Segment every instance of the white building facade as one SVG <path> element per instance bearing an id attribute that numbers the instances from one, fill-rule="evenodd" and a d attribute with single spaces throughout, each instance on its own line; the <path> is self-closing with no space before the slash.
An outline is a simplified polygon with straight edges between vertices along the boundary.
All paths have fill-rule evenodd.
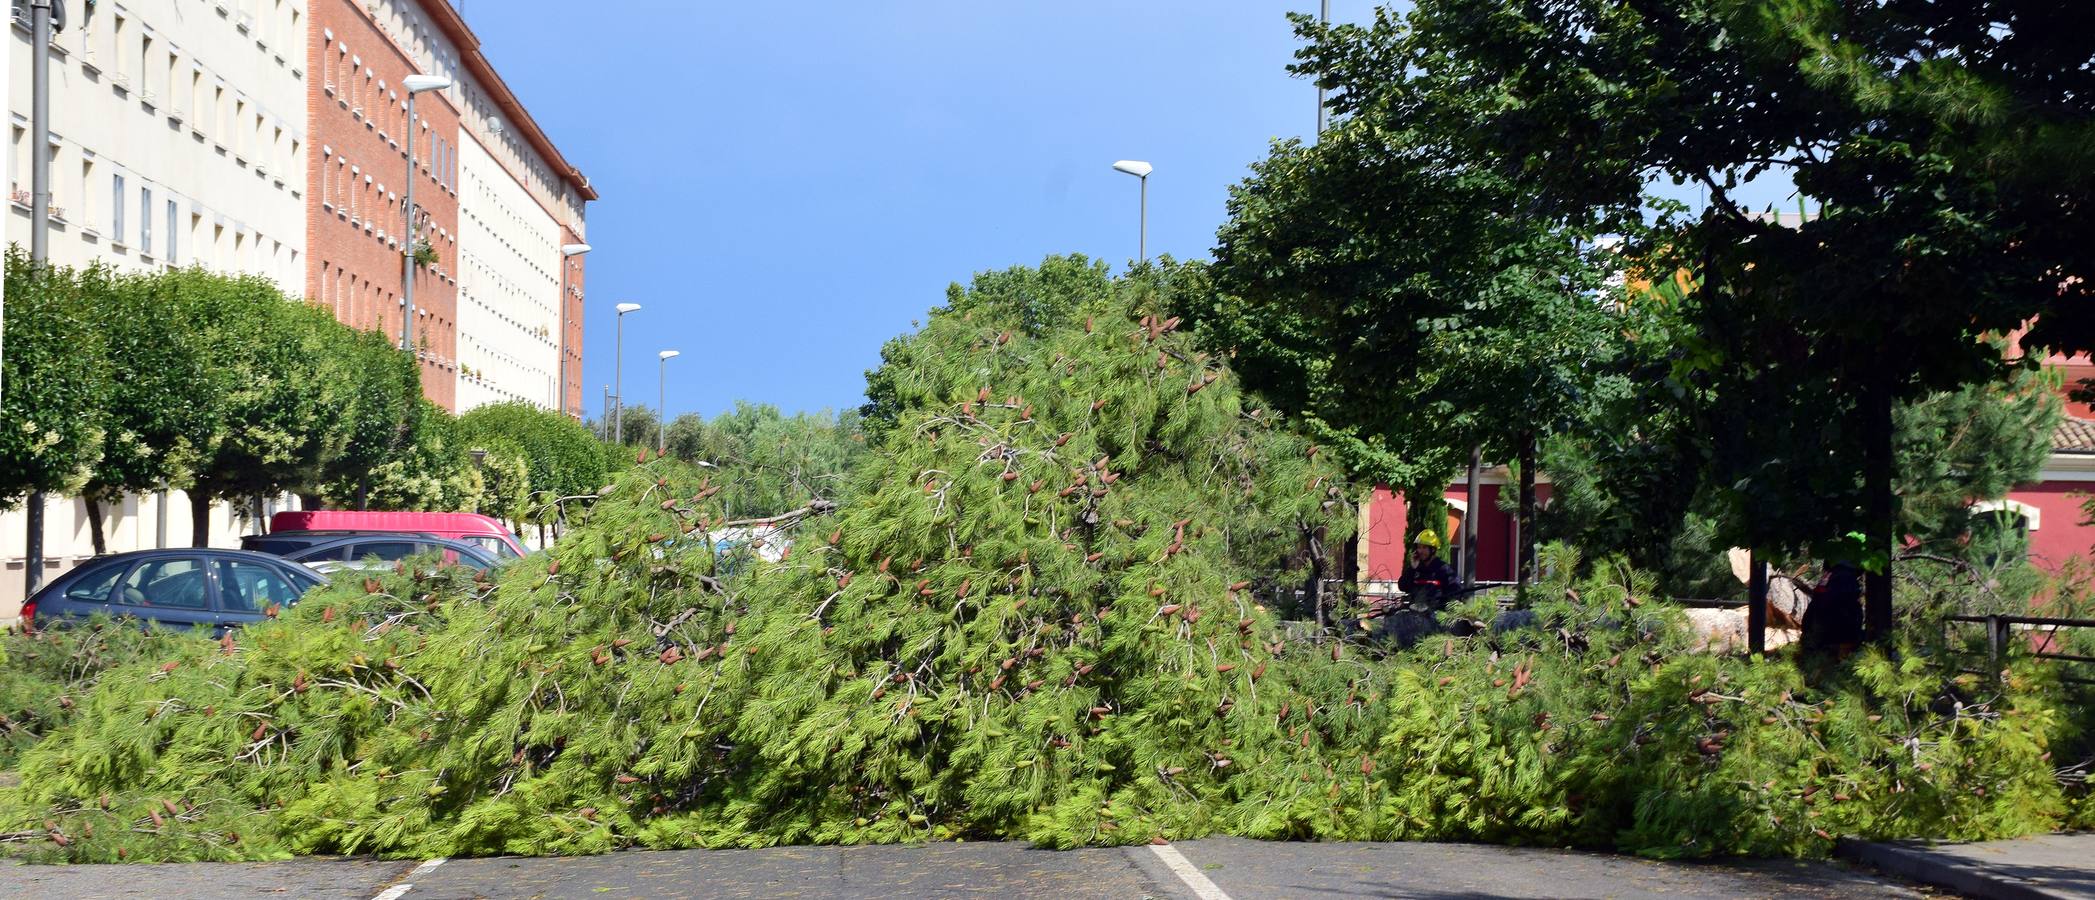
<path id="1" fill-rule="evenodd" d="M 49 245 L 52 263 L 77 267 L 99 262 L 127 271 L 198 265 L 214 270 L 262 275 L 297 295 L 305 279 L 305 0 L 67 0 L 68 27 L 52 39 L 50 78 L 52 208 Z M 17 0 L 9 50 L 7 87 L 10 123 L 8 242 L 29 245 L 31 58 L 26 3 Z"/>
<path id="2" fill-rule="evenodd" d="M 491 403 L 520 400 L 550 408 L 556 404 L 561 277 L 560 226 L 469 132 L 460 141 L 459 175 L 461 186 L 459 221 L 459 382 L 457 400 L 460 411 Z"/>
<path id="3" fill-rule="evenodd" d="M 51 42 L 49 77 L 51 203 L 48 242 L 51 263 L 74 267 L 100 264 L 131 272 L 191 266 L 268 277 L 296 296 L 304 282 L 306 0 L 65 0 L 68 24 Z M 26 1 L 15 0 L 8 49 L 6 87 L 10 127 L 6 242 L 27 248 L 31 240 L 31 34 Z M 188 497 L 176 492 L 129 497 L 104 508 L 106 544 L 111 552 L 191 543 Z M 50 497 L 45 504 L 45 581 L 92 554 L 86 503 L 78 498 Z M 20 507 L 0 513 L 0 623 L 12 617 L 25 581 L 26 513 Z M 223 503 L 212 510 L 210 543 L 233 547 L 251 526 Z"/>

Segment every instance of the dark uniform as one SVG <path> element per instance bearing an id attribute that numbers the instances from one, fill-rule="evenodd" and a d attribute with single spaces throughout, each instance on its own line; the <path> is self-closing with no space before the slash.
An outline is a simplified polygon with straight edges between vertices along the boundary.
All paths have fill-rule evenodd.
<path id="1" fill-rule="evenodd" d="M 1809 653 L 1846 653 L 1862 642 L 1864 621 L 1861 597 L 1860 572 L 1849 564 L 1836 564 L 1830 568 L 1820 583 L 1811 590 L 1812 599 L 1803 616 L 1800 641 L 1802 651 Z"/>
<path id="2" fill-rule="evenodd" d="M 1407 564 L 1400 576 L 1398 588 L 1415 601 L 1435 602 L 1456 586 L 1456 576 L 1451 566 L 1434 554 L 1422 562 Z"/>

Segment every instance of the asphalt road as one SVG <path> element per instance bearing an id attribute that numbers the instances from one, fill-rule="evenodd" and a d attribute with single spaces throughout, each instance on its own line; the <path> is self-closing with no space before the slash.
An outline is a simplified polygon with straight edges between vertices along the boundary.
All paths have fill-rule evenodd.
<path id="1" fill-rule="evenodd" d="M 195 864 L 0 868 L 0 898 L 206 898 L 292 897 L 331 900 L 466 900 L 473 898 L 893 897 L 1186 898 L 1205 900 L 1323 897 L 1438 899 L 1507 898 L 1875 898 L 1919 896 L 1902 886 L 1838 864 L 1771 861 L 1718 864 L 1658 863 L 1608 855 L 1449 844 L 1296 844 L 1213 839 L 1153 847 L 1052 851 L 995 843 L 620 853 L 600 857 L 467 859 L 428 864 L 351 859 L 311 859 L 269 864 Z"/>

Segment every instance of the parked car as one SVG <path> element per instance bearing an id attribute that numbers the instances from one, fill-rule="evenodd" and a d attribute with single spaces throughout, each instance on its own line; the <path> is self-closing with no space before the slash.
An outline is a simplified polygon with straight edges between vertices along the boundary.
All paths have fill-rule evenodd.
<path id="1" fill-rule="evenodd" d="M 480 547 L 500 558 L 517 558 L 529 552 L 503 524 L 490 517 L 472 513 L 418 512 L 384 512 L 345 510 L 280 511 L 271 517 L 270 532 L 336 531 L 361 533 L 422 534 L 466 542 Z"/>
<path id="2" fill-rule="evenodd" d="M 411 557 L 441 553 L 442 563 L 484 570 L 495 567 L 500 560 L 490 552 L 474 544 L 425 535 L 401 534 L 358 534 L 329 540 L 301 548 L 285 554 L 283 558 L 325 574 L 344 569 L 357 570 L 388 566 Z"/>
<path id="3" fill-rule="evenodd" d="M 137 551 L 94 558 L 73 568 L 37 592 L 22 608 L 21 619 L 35 629 L 102 614 L 180 630 L 208 630 L 217 635 L 232 627 L 263 620 L 271 606 L 289 607 L 309 590 L 324 583 L 323 577 L 302 566 L 271 555 L 240 550 L 186 548 Z"/>
<path id="4" fill-rule="evenodd" d="M 313 531 L 282 531 L 241 536 L 241 549 L 279 556 L 287 556 L 314 546 L 348 537 L 369 536 L 374 532 L 341 530 L 317 530 Z M 416 537 L 436 537 L 435 535 L 419 534 Z"/>

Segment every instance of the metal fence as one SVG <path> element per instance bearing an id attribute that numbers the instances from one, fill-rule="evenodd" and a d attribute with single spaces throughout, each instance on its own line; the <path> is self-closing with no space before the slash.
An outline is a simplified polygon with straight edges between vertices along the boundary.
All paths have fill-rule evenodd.
<path id="1" fill-rule="evenodd" d="M 1945 618 L 1949 622 L 1982 625 L 1985 630 L 1990 657 L 1996 668 L 2001 663 L 2016 632 L 2044 632 L 2046 648 L 2054 645 L 2061 629 L 2095 628 L 2095 619 L 2086 619 L 2009 615 L 1953 615 Z M 2081 665 L 2095 664 L 2095 657 L 2037 649 L 2031 654 L 2034 658 Z M 2063 682 L 2095 686 L 2095 678 L 2068 675 L 2060 677 Z"/>

